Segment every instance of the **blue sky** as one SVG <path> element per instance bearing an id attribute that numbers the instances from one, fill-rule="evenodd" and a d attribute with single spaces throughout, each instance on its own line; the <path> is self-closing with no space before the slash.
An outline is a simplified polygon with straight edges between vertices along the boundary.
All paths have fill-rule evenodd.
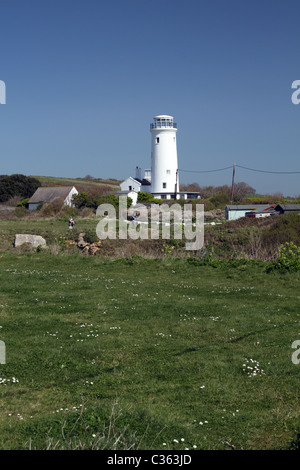
<path id="1" fill-rule="evenodd" d="M 300 106 L 292 103 L 292 82 L 300 79 L 300 0 L 187 0 L 183 1 L 141 0 L 10 0 L 1 4 L 0 55 L 0 79 L 6 83 L 6 105 L 0 105 L 0 138 L 1 174 L 14 174 L 83 177 L 88 174 L 95 177 L 124 179 L 134 174 L 137 165 L 144 169 L 150 167 L 151 143 L 149 125 L 156 114 L 172 114 L 178 125 L 178 153 L 181 183 L 198 182 L 201 186 L 231 184 L 232 170 L 209 173 L 195 172 L 219 169 L 237 164 L 249 168 L 270 171 L 300 171 Z M 291 175 L 254 172 L 236 167 L 236 181 L 245 181 L 261 193 L 281 192 L 292 196 L 300 194 L 300 173 Z"/>

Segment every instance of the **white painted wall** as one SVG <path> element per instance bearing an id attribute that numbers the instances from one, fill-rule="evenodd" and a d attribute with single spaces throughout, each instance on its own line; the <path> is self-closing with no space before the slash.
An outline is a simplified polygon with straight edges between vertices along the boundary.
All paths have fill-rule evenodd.
<path id="1" fill-rule="evenodd" d="M 75 187 L 73 187 L 70 192 L 66 198 L 64 202 L 65 205 L 71 206 L 73 205 L 72 203 L 72 199 L 73 195 L 77 195 L 78 193 L 78 192 Z"/>
<path id="2" fill-rule="evenodd" d="M 179 178 L 176 174 L 178 169 L 177 148 L 176 135 L 177 129 L 173 125 L 173 117 L 168 115 L 160 115 L 154 117 L 154 123 L 150 128 L 152 137 L 151 144 L 151 193 L 173 193 L 179 190 Z M 176 176 L 177 176 L 177 189 L 175 188 L 176 182 Z"/>
<path id="3" fill-rule="evenodd" d="M 228 219 L 226 220 L 236 220 L 240 218 L 245 217 L 246 212 L 249 212 L 249 208 L 248 210 L 232 210 L 228 211 Z"/>
<path id="4" fill-rule="evenodd" d="M 132 206 L 135 206 L 137 202 L 138 194 L 138 192 L 132 191 L 130 192 L 126 195 L 132 199 Z"/>
<path id="5" fill-rule="evenodd" d="M 131 177 L 128 178 L 120 184 L 121 191 L 123 192 L 127 192 L 132 191 L 139 192 L 141 187 L 141 184 L 133 178 Z"/>

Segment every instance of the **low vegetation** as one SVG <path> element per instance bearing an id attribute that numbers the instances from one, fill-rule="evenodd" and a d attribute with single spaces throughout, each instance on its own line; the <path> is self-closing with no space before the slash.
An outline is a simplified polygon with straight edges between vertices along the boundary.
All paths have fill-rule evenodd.
<path id="1" fill-rule="evenodd" d="M 196 257 L 202 260 L 210 258 L 217 260 L 228 260 L 232 259 L 245 260 L 259 260 L 269 262 L 275 260 L 278 256 L 281 245 L 287 242 L 300 246 L 300 227 L 298 214 L 293 213 L 261 219 L 241 219 L 234 221 L 221 221 L 215 225 L 205 224 L 204 245 L 202 249 L 195 252 L 186 251 L 184 236 L 182 240 L 173 238 L 172 227 L 170 231 L 170 238 L 165 240 L 161 239 L 155 240 L 130 240 L 113 240 L 107 239 L 101 241 L 101 249 L 97 252 L 97 256 L 127 257 L 135 254 L 149 258 L 163 257 L 166 253 L 173 257 Z M 0 238 L 1 242 L 0 251 L 13 250 L 14 239 L 15 233 L 30 233 L 43 236 L 46 240 L 49 249 L 57 252 L 61 247 L 57 245 L 56 241 L 60 236 L 78 241 L 79 234 L 88 231 L 93 231 L 95 237 L 97 224 L 99 220 L 93 208 L 84 207 L 80 209 L 63 207 L 58 203 L 44 205 L 40 211 L 29 211 L 23 207 L 16 208 L 13 214 L 2 216 Z M 68 227 L 68 219 L 71 215 L 75 220 L 75 227 L 71 232 Z M 74 247 L 68 248 L 74 251 Z"/>
<path id="2" fill-rule="evenodd" d="M 36 449 L 209 450 L 300 449 L 299 392 L 299 355 L 293 346 L 299 335 L 300 233 L 298 213 L 260 219 L 242 219 L 230 222 L 215 218 L 216 225 L 205 225 L 205 243 L 201 250 L 189 252 L 185 248 L 185 240 L 170 239 L 146 240 L 97 240 L 95 230 L 98 222 L 93 205 L 79 204 L 73 208 L 66 208 L 58 200 L 35 211 L 28 211 L 23 197 L 18 207 L 1 215 L 0 248 L 0 339 L 6 346 L 6 364 L 0 364 L 0 450 Z M 15 233 L 30 233 L 45 237 L 47 248 L 14 247 Z M 84 201 L 99 200 L 108 196 L 94 188 Z M 98 241 L 96 251 L 79 248 L 79 240 L 92 245 Z M 74 229 L 67 228 L 70 214 L 76 219 Z M 77 201 L 83 201 L 82 190 Z M 96 182 L 87 178 L 87 184 Z"/>
<path id="3" fill-rule="evenodd" d="M 284 449 L 297 448 L 299 427 L 299 366 L 292 362 L 293 343 L 299 336 L 299 273 L 266 272 L 263 266 L 247 264 L 211 266 L 170 258 L 148 260 L 134 256 L 115 260 L 62 253 L 54 255 L 41 251 L 32 253 L 1 252 L 0 277 L 1 289 L 0 324 L 1 341 L 5 341 L 7 360 L 0 368 L 0 449 L 222 449 Z"/>

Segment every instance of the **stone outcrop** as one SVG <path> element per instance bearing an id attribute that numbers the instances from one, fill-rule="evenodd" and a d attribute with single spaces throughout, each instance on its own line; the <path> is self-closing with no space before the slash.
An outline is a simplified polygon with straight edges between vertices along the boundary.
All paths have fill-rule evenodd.
<path id="1" fill-rule="evenodd" d="M 15 237 L 14 246 L 17 247 L 21 246 L 25 244 L 29 245 L 35 248 L 39 246 L 44 247 L 46 247 L 46 242 L 44 238 L 38 235 L 26 234 L 16 234 Z"/>
<path id="2" fill-rule="evenodd" d="M 77 245 L 80 249 L 84 249 L 87 245 L 87 243 L 84 239 L 84 235 L 85 235 L 84 233 L 80 233 L 78 237 L 78 241 Z"/>
<path id="3" fill-rule="evenodd" d="M 92 243 L 89 243 L 84 240 L 84 233 L 80 233 L 78 239 L 78 241 L 77 245 L 79 249 L 80 248 L 84 254 L 95 255 L 100 248 L 101 244 L 101 242 L 100 240 L 96 242 Z"/>

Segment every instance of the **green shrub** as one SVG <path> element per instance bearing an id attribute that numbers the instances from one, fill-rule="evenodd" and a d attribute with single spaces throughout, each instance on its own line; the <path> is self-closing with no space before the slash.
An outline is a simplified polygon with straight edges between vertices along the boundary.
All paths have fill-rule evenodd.
<path id="1" fill-rule="evenodd" d="M 210 197 L 210 201 L 214 206 L 216 208 L 223 208 L 227 205 L 225 204 L 229 204 L 230 200 L 230 195 L 225 192 L 217 192 L 211 199 Z"/>
<path id="2" fill-rule="evenodd" d="M 58 213 L 59 220 L 60 219 L 66 221 L 68 221 L 69 217 L 73 217 L 74 218 L 78 216 L 78 211 L 76 208 L 68 206 L 66 206 L 66 205 L 62 207 Z M 89 208 L 88 210 L 90 210 Z"/>
<path id="3" fill-rule="evenodd" d="M 119 198 L 114 194 L 110 194 L 105 196 L 99 195 L 95 195 L 85 192 L 81 192 L 73 197 L 73 203 L 77 209 L 88 208 L 97 209 L 98 206 L 102 204 L 112 204 L 117 209 L 119 205 Z M 127 196 L 127 208 L 132 205 L 132 199 Z"/>
<path id="4" fill-rule="evenodd" d="M 151 193 L 143 192 L 139 192 L 138 195 L 137 202 L 141 203 L 146 202 L 154 202 L 154 197 Z"/>
<path id="5" fill-rule="evenodd" d="M 42 216 L 45 217 L 50 217 L 54 215 L 55 213 L 54 208 L 52 204 L 53 203 L 46 203 L 42 205 L 41 208 L 37 207 L 37 210 L 40 210 Z"/>
<path id="6" fill-rule="evenodd" d="M 20 196 L 24 198 L 30 198 L 41 184 L 38 180 L 32 177 L 28 177 L 21 174 L 14 174 L 12 175 L 0 175 L 0 202 L 5 202 L 15 196 Z"/>
<path id="7" fill-rule="evenodd" d="M 270 227 L 263 231 L 262 238 L 263 244 L 266 246 L 272 246 L 277 245 L 278 247 L 286 242 L 292 242 L 296 244 L 296 245 L 300 245 L 300 219 L 298 214 L 294 212 L 295 213 L 288 213 L 281 215 L 277 217 L 275 223 Z"/>
<path id="8" fill-rule="evenodd" d="M 271 264 L 268 270 L 277 270 L 281 272 L 285 272 L 290 271 L 292 272 L 300 270 L 300 247 L 296 245 L 292 242 L 287 242 L 280 245 L 279 255 L 277 259 Z"/>
<path id="9" fill-rule="evenodd" d="M 28 208 L 28 202 L 30 198 L 26 198 L 21 201 L 17 203 L 17 207 L 23 207 Z"/>
<path id="10" fill-rule="evenodd" d="M 55 238 L 55 242 L 59 247 L 63 252 L 66 249 L 67 245 L 67 237 L 63 236 L 58 236 L 60 237 Z"/>
<path id="11" fill-rule="evenodd" d="M 90 207 L 94 207 L 94 199 L 85 192 L 81 192 L 73 196 L 73 202 L 76 208 L 81 209 L 79 208 Z"/>
<path id="12" fill-rule="evenodd" d="M 99 239 L 95 231 L 91 230 L 87 230 L 84 236 L 84 240 L 88 243 L 96 243 Z"/>
<path id="13" fill-rule="evenodd" d="M 18 217 L 22 217 L 26 215 L 28 213 L 27 209 L 23 206 L 24 207 L 16 207 L 16 208 L 13 212 L 14 215 Z"/>
<path id="14" fill-rule="evenodd" d="M 76 228 L 76 226 L 71 230 L 68 229 L 68 240 L 72 240 L 76 242 L 79 240 L 79 234 L 81 233 L 80 229 Z"/>

